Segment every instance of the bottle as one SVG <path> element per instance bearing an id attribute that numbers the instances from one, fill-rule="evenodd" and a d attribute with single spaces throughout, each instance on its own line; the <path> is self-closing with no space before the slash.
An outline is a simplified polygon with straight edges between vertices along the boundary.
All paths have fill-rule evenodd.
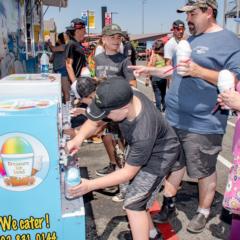
<path id="1" fill-rule="evenodd" d="M 48 77 L 49 69 L 49 58 L 45 51 L 44 51 L 40 59 L 40 69 L 42 78 L 45 79 Z"/>
<path id="2" fill-rule="evenodd" d="M 66 168 L 64 182 L 65 194 L 65 198 L 68 200 L 72 200 L 76 198 L 69 193 L 69 189 L 80 184 L 81 183 L 81 179 L 80 172 L 79 168 L 78 168 L 74 166 L 69 166 Z"/>

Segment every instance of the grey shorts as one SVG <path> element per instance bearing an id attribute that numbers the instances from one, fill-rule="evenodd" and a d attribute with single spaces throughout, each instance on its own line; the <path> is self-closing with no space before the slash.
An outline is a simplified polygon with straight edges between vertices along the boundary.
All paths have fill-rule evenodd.
<path id="1" fill-rule="evenodd" d="M 153 203 L 156 199 L 161 186 L 163 181 L 166 177 L 157 176 L 144 171 L 140 170 L 133 180 L 130 183 L 127 188 L 126 194 L 125 196 L 124 205 L 125 209 L 127 209 L 137 211 L 143 211 L 149 209 L 152 205 Z"/>
<path id="2" fill-rule="evenodd" d="M 222 144 L 223 134 L 202 134 L 192 133 L 187 131 L 174 128 L 178 136 L 183 149 L 182 160 L 179 162 L 185 162 L 186 167 L 189 177 L 194 178 L 198 178 L 208 177 L 216 171 L 216 166 L 217 158 L 219 153 L 222 149 Z"/>

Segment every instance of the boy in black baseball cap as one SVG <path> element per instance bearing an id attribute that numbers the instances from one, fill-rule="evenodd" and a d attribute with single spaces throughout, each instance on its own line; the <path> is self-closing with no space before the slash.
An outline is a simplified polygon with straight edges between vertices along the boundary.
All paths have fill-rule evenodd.
<path id="1" fill-rule="evenodd" d="M 97 128 L 106 121 L 106 118 L 119 123 L 119 127 L 124 138 L 128 144 L 126 158 L 126 163 L 124 167 L 109 174 L 103 177 L 91 180 L 82 179 L 82 183 L 70 190 L 70 193 L 74 196 L 79 196 L 91 191 L 98 189 L 116 185 L 127 182 L 130 182 L 125 196 L 124 205 L 127 213 L 131 228 L 133 239 L 149 239 L 162 240 L 161 235 L 154 226 L 148 211 L 156 197 L 163 181 L 170 171 L 171 167 L 176 161 L 180 153 L 180 145 L 174 132 L 158 110 L 146 96 L 140 92 L 131 88 L 127 81 L 118 76 L 107 80 L 99 85 L 96 91 L 96 97 L 87 109 L 86 113 L 89 119 L 85 123 L 76 137 L 67 143 L 67 147 L 70 153 L 75 154 L 79 149 L 79 147 L 86 138 L 96 131 Z"/>

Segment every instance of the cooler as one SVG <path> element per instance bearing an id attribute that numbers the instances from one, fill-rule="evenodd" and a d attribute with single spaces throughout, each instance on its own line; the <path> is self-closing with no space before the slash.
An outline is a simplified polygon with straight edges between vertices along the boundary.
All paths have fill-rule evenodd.
<path id="1" fill-rule="evenodd" d="M 0 239 L 25 240 L 53 240 L 57 239 L 62 240 L 80 240 L 85 239 L 85 212 L 82 198 L 69 201 L 64 198 L 63 179 L 63 173 L 59 164 L 59 140 L 61 136 L 59 126 L 59 104 L 61 84 L 59 80 L 54 83 L 39 79 L 39 81 L 33 73 L 34 83 L 29 79 L 24 78 L 14 80 L 12 76 L 20 76 L 18 75 L 12 75 L 0 81 L 0 192 L 1 200 L 0 223 Z M 3 85 L 5 90 L 1 89 Z"/>

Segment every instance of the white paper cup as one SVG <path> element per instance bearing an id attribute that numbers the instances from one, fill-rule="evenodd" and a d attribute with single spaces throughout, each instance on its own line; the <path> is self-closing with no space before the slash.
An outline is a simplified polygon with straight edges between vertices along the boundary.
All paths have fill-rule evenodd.
<path id="1" fill-rule="evenodd" d="M 235 81 L 234 76 L 230 71 L 225 69 L 225 70 L 220 71 L 219 73 L 217 85 L 218 89 L 220 93 L 225 92 L 223 91 L 234 89 L 234 83 Z"/>
<path id="2" fill-rule="evenodd" d="M 235 86 L 235 79 L 233 74 L 228 70 L 224 69 L 223 71 L 222 69 L 219 73 L 217 85 L 219 92 L 221 93 L 228 90 L 233 90 Z M 226 104 L 224 108 L 225 109 L 230 109 Z"/>
<path id="3" fill-rule="evenodd" d="M 177 65 L 179 65 L 181 61 L 187 61 L 191 58 L 191 54 L 192 50 L 190 45 L 188 41 L 184 40 L 180 40 L 176 48 L 176 57 Z M 186 71 L 185 67 L 177 67 L 177 73 L 180 75 L 185 75 Z"/>
<path id="4" fill-rule="evenodd" d="M 182 52 L 184 51 L 180 51 L 176 53 L 177 63 L 177 65 L 179 65 L 181 61 L 185 61 L 186 62 L 190 60 L 191 56 L 191 51 Z M 184 75 L 185 73 L 186 72 L 184 67 L 177 67 L 177 73 L 180 75 Z"/>

